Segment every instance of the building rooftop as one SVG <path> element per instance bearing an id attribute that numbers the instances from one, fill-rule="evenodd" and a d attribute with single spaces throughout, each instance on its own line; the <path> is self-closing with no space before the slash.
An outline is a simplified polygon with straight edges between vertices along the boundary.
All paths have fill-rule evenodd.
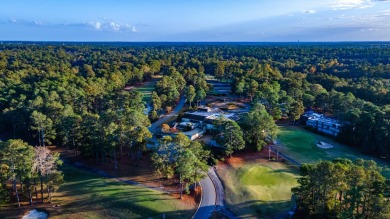
<path id="1" fill-rule="evenodd" d="M 182 133 L 188 136 L 190 136 L 200 133 L 204 132 L 203 131 L 202 129 L 197 128 L 190 131 L 184 132 L 182 132 Z"/>
<path id="2" fill-rule="evenodd" d="M 233 113 L 227 114 L 223 114 L 223 112 L 214 112 L 198 111 L 195 111 L 191 112 L 186 112 L 183 116 L 182 118 L 186 118 L 188 119 L 200 121 L 204 121 L 205 119 L 214 120 L 219 119 L 222 115 L 226 118 L 229 119 L 236 120 L 239 118 Z"/>
<path id="3" fill-rule="evenodd" d="M 185 113 L 182 118 L 193 120 L 199 121 L 203 121 L 208 115 L 197 114 L 193 113 Z"/>
<path id="4" fill-rule="evenodd" d="M 314 113 L 313 111 L 309 111 L 304 114 L 310 121 L 317 121 L 323 123 L 329 124 L 337 126 L 342 126 L 342 124 L 339 120 L 332 118 L 326 116 L 322 114 Z"/>

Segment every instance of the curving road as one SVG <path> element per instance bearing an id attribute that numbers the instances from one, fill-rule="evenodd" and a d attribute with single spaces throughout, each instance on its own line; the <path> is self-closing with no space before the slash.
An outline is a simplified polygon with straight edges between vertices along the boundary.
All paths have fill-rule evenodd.
<path id="1" fill-rule="evenodd" d="M 202 189 L 202 197 L 201 202 L 197 211 L 193 217 L 193 219 L 201 219 L 210 218 L 210 217 L 214 211 L 218 211 L 221 214 L 230 219 L 236 219 L 237 217 L 225 207 L 224 202 L 224 189 L 221 181 L 218 176 L 216 172 L 215 167 L 211 167 L 207 173 L 207 177 L 200 182 Z"/>
<path id="2" fill-rule="evenodd" d="M 212 181 L 208 175 L 206 178 L 200 181 L 200 185 L 202 189 L 202 197 L 201 202 L 197 211 L 193 217 L 193 219 L 205 219 L 210 217 L 215 209 L 217 198 L 216 190 Z"/>
<path id="3" fill-rule="evenodd" d="M 217 175 L 215 171 L 215 167 L 211 167 L 208 172 L 206 178 L 200 181 L 200 185 L 202 189 L 202 195 L 201 202 L 198 209 L 192 218 L 195 219 L 204 219 L 209 218 L 215 210 L 227 217 L 228 218 L 233 219 L 237 218 L 232 213 L 225 208 L 224 203 L 224 189 L 222 183 Z M 179 101 L 176 107 L 168 114 L 158 120 L 152 124 L 148 129 L 153 133 L 157 131 L 156 129 L 166 122 L 179 113 L 185 104 L 185 99 L 183 95 Z"/>
<path id="4" fill-rule="evenodd" d="M 219 176 L 216 170 L 216 167 L 212 167 L 208 173 L 209 178 L 210 177 L 214 184 L 216 192 L 217 198 L 216 203 L 216 207 L 215 211 L 216 211 L 227 218 L 231 219 L 235 219 L 239 218 L 235 216 L 234 213 L 233 213 L 226 208 L 224 204 L 224 199 L 225 195 L 224 192 L 224 188 Z"/>
<path id="5" fill-rule="evenodd" d="M 182 96 L 179 101 L 175 108 L 168 114 L 158 120 L 152 124 L 151 125 L 149 128 L 149 131 L 153 133 L 157 130 L 154 130 L 163 124 L 167 121 L 172 117 L 178 114 L 183 107 L 185 103 L 185 99 L 186 100 L 184 96 Z"/>

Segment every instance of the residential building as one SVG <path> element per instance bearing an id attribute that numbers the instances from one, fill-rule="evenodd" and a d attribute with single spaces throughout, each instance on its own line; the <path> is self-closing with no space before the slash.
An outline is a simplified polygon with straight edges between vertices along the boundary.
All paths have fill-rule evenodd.
<path id="1" fill-rule="evenodd" d="M 341 130 L 342 124 L 341 122 L 335 119 L 326 116 L 321 114 L 315 113 L 313 111 L 309 111 L 302 115 L 302 121 L 306 121 L 305 124 L 310 127 L 311 127 L 320 132 L 334 136 L 337 136 Z"/>

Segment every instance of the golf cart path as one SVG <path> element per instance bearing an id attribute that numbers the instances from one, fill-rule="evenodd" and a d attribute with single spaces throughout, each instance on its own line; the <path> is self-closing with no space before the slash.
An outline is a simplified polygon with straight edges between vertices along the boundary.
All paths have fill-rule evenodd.
<path id="1" fill-rule="evenodd" d="M 224 189 L 221 181 L 215 171 L 215 167 L 211 167 L 207 173 L 207 177 L 200 182 L 202 189 L 202 197 L 201 202 L 197 211 L 193 217 L 193 219 L 197 219 L 210 218 L 213 212 L 216 211 L 221 214 L 228 218 L 232 219 L 236 219 L 237 217 L 225 207 L 224 202 Z"/>

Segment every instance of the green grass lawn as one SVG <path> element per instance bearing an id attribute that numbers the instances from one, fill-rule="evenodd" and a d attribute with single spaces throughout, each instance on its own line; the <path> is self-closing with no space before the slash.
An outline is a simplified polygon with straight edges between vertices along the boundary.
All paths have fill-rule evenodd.
<path id="1" fill-rule="evenodd" d="M 155 86 L 155 84 L 158 80 L 156 79 L 154 80 L 148 81 L 143 84 L 143 86 L 134 88 L 136 90 L 140 92 L 144 95 L 143 100 L 144 101 L 147 103 L 149 103 L 151 98 L 151 95 L 154 90 Z"/>
<path id="2" fill-rule="evenodd" d="M 63 170 L 65 175 L 65 179 L 66 183 L 60 188 L 53 202 L 58 203 L 62 206 L 61 215 L 52 215 L 58 218 L 146 218 L 151 217 L 155 218 L 160 217 L 165 214 L 167 218 L 190 218 L 194 212 L 193 208 L 166 194 L 149 189 L 136 186 L 127 185 L 113 180 L 102 178 L 96 175 L 68 166 L 64 166 Z"/>
<path id="3" fill-rule="evenodd" d="M 271 218 L 284 211 L 285 212 L 289 210 L 291 206 L 291 188 L 297 186 L 298 171 L 290 168 L 281 163 L 271 161 L 263 163 L 249 162 L 237 168 L 230 167 L 219 172 L 225 186 L 225 191 L 226 201 L 230 210 L 234 212 L 238 216 L 244 218 Z"/>
<path id="4" fill-rule="evenodd" d="M 382 174 L 388 178 L 390 178 L 390 167 L 388 163 L 384 161 L 365 155 L 353 148 L 336 142 L 331 139 L 302 129 L 297 127 L 280 127 L 278 134 L 278 139 L 282 145 L 278 148 L 281 152 L 302 163 L 311 163 L 316 162 L 320 160 L 331 160 L 339 157 L 354 160 L 358 158 L 369 159 L 375 160 L 383 169 Z M 334 145 L 334 148 L 324 149 L 317 147 L 316 144 L 319 141 L 323 141 Z"/>
<path id="5" fill-rule="evenodd" d="M 48 207 L 42 208 L 49 213 L 50 218 L 62 218 L 77 219 L 92 218 L 96 219 L 101 218 L 162 218 L 164 213 L 167 218 L 184 219 L 191 218 L 194 212 L 194 207 L 184 203 L 179 200 L 168 195 L 157 191 L 136 186 L 129 185 L 110 179 L 103 178 L 97 175 L 81 170 L 75 168 L 65 164 L 62 168 L 65 176 L 65 182 L 54 195 L 53 200 L 53 204 L 58 204 L 62 207 L 56 209 Z M 17 218 L 20 213 L 16 207 L 11 207 L 0 210 L 0 218 Z"/>

